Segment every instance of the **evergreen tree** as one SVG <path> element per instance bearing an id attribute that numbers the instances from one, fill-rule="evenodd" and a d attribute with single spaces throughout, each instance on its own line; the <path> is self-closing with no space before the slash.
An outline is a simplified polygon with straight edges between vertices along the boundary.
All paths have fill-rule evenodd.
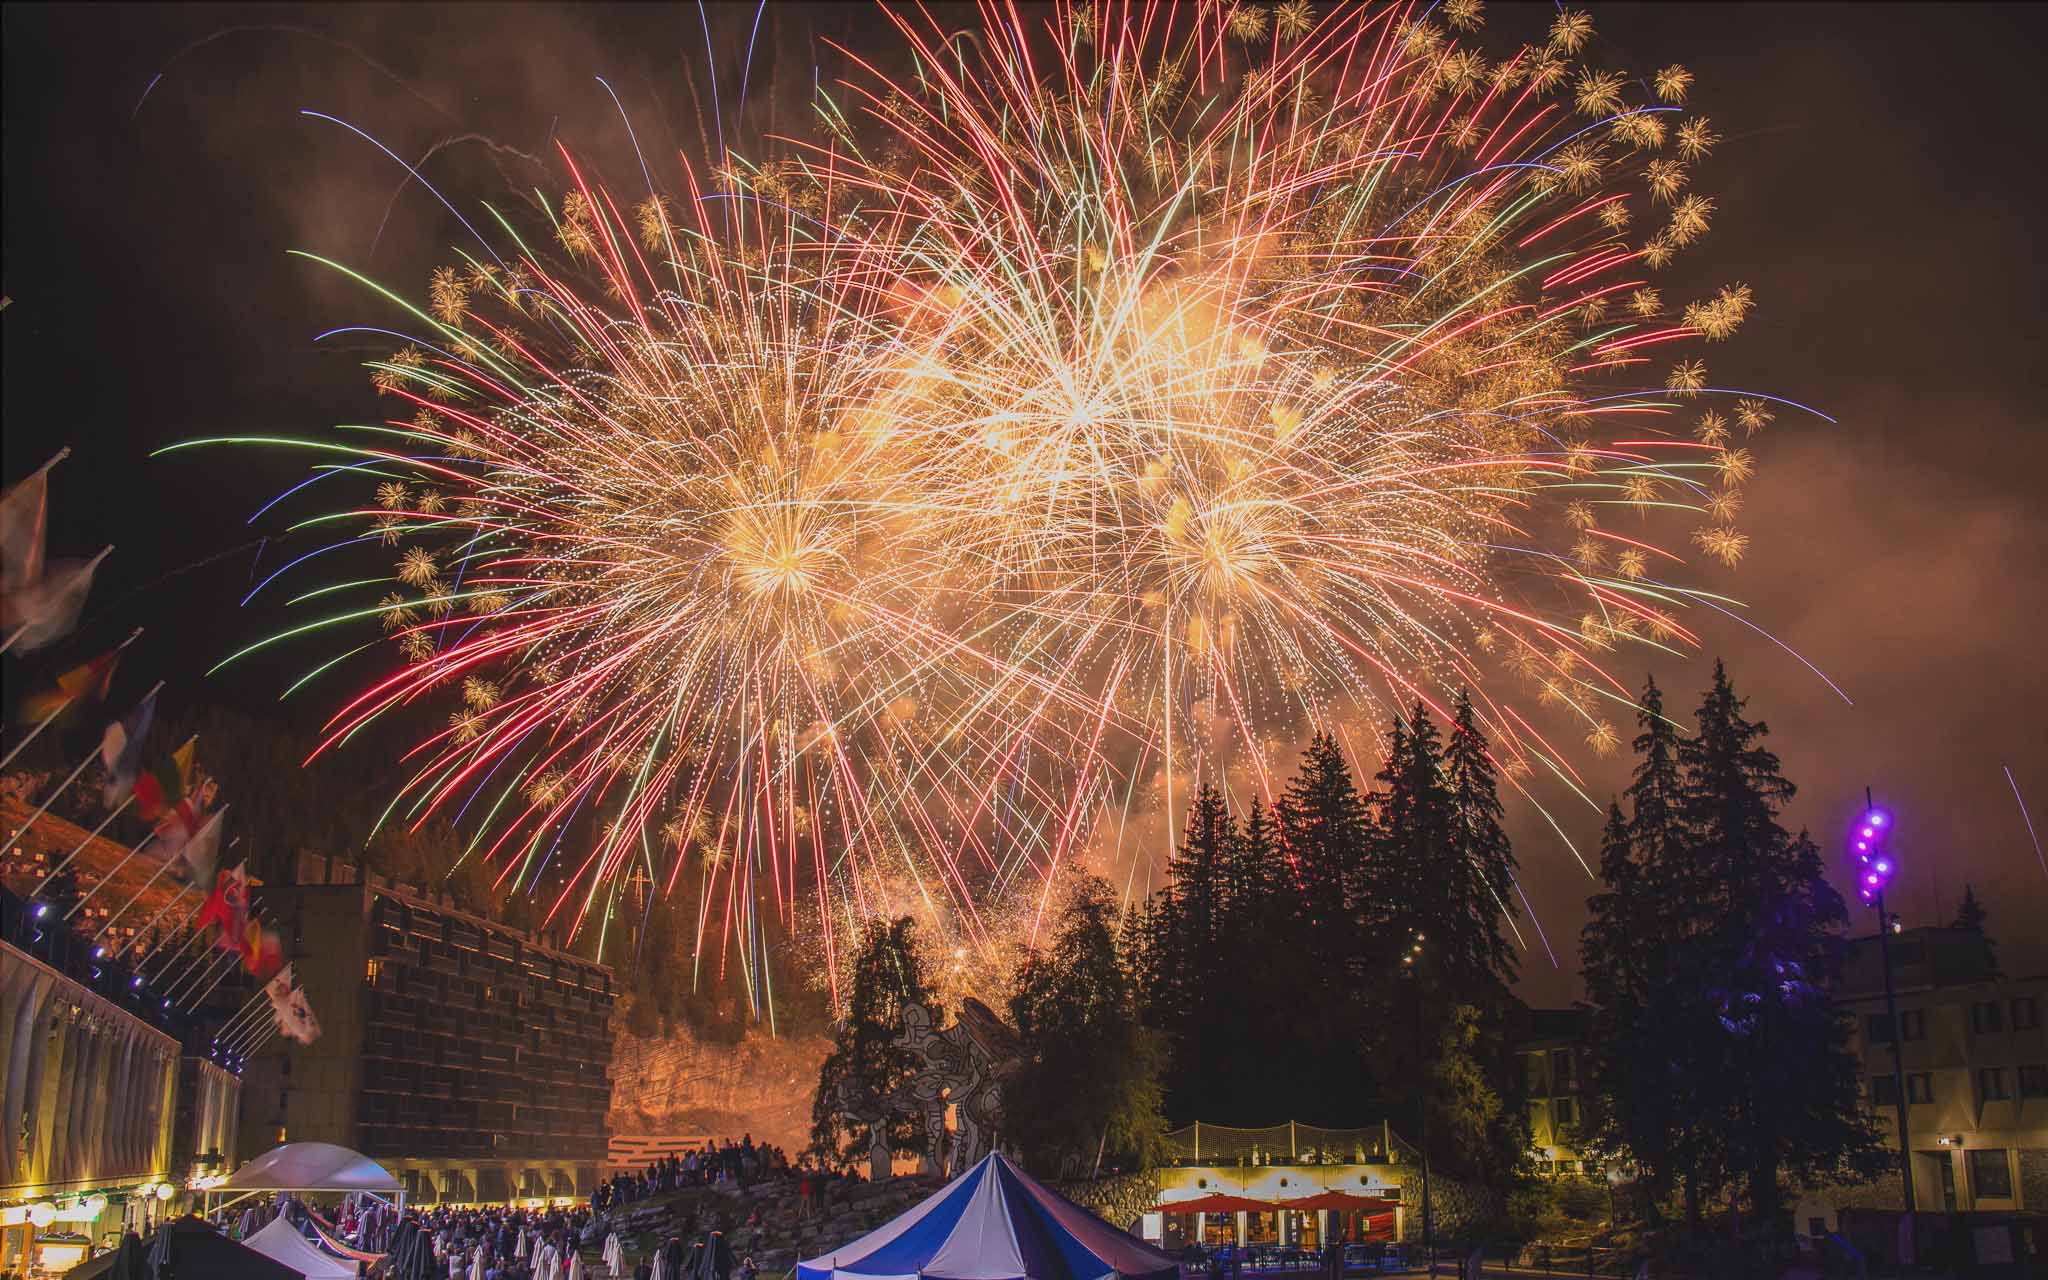
<path id="1" fill-rule="evenodd" d="M 1831 997 L 1841 964 L 1846 907 L 1827 881 L 1821 855 L 1804 831 L 1792 836 L 1776 820 L 1796 789 L 1780 772 L 1778 758 L 1761 744 L 1768 726 L 1748 720 L 1719 662 L 1698 715 L 1696 735 L 1678 746 L 1684 784 L 1684 822 L 1694 840 L 1699 896 L 1688 905 L 1709 915 L 1686 961 L 1686 972 L 1702 975 L 1722 1036 L 1717 1053 L 1702 1056 L 1694 1067 L 1716 1073 L 1698 1083 L 1703 1115 L 1720 1120 L 1730 1170 L 1746 1180 L 1753 1212 L 1773 1218 L 1781 1208 L 1780 1172 L 1811 1176 L 1831 1171 L 1874 1145 L 1874 1133 L 1857 1100 L 1857 1064 L 1848 1047 L 1848 1022 Z"/>
<path id="2" fill-rule="evenodd" d="M 1182 840 L 1169 863 L 1171 882 L 1158 899 L 1152 962 L 1145 967 L 1152 982 L 1145 1004 L 1151 1025 L 1164 1032 L 1173 1047 L 1166 1091 L 1177 1114 L 1212 1116 L 1228 1097 L 1219 1074 L 1219 1048 L 1232 1029 L 1216 1012 L 1225 994 L 1219 989 L 1225 965 L 1219 947 L 1227 901 L 1227 876 L 1238 834 L 1222 794 L 1207 784 L 1199 786 L 1191 803 Z"/>
<path id="3" fill-rule="evenodd" d="M 813 1103 L 812 1152 L 830 1166 L 849 1167 L 864 1157 L 885 1173 L 888 1153 L 910 1154 L 923 1150 L 921 1113 L 896 1106 L 898 1093 L 918 1065 L 916 1057 L 894 1043 L 909 1004 L 934 1004 L 935 998 L 913 920 L 906 916 L 892 922 L 870 921 L 863 930 L 851 983 L 846 1014 L 834 1030 L 834 1047 L 823 1062 Z M 884 1117 L 879 1133 L 872 1122 Z"/>
<path id="4" fill-rule="evenodd" d="M 1090 876 L 1080 883 L 1064 908 L 1049 950 L 1028 955 L 1017 976 L 1009 1011 L 1026 1049 L 1024 1063 L 1005 1085 L 1005 1139 L 1019 1148 L 1028 1167 L 1047 1177 L 1085 1176 L 1106 1162 L 1122 1167 L 1148 1167 L 1159 1159 L 1163 1137 L 1161 1073 L 1165 1062 L 1164 1037 L 1141 1023 L 1132 978 L 1117 955 L 1114 894 L 1108 882 Z"/>
<path id="5" fill-rule="evenodd" d="M 1286 871 L 1303 942 L 1316 954 L 1330 960 L 1347 959 L 1357 948 L 1351 910 L 1364 861 L 1368 826 L 1367 809 L 1335 737 L 1318 732 L 1305 750 L 1300 769 L 1278 802 L 1276 815 L 1284 837 Z"/>
<path id="6" fill-rule="evenodd" d="M 1996 944 L 1987 931 L 1989 913 L 1975 896 L 1973 886 L 1966 883 L 1965 891 L 1951 928 L 1967 931 L 1975 935 L 1981 946 L 1980 965 L 1984 976 L 1994 978 L 2003 976 L 1997 957 Z"/>
<path id="7" fill-rule="evenodd" d="M 1476 721 L 1469 693 L 1461 693 L 1445 754 L 1444 771 L 1451 807 L 1451 838 L 1446 849 L 1458 930 L 1470 975 L 1477 981 L 1489 974 L 1505 987 L 1517 974 L 1515 955 L 1501 928 L 1503 918 L 1513 918 L 1515 859 L 1504 828 L 1493 763 L 1484 737 Z"/>

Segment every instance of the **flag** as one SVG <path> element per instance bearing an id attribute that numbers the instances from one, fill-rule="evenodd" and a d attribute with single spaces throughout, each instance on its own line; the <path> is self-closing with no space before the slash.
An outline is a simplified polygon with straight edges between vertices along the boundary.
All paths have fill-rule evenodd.
<path id="1" fill-rule="evenodd" d="M 292 979 L 292 966 L 287 964 L 264 986 L 263 991 L 271 1006 L 281 1028 L 285 1027 L 287 1015 L 287 1004 L 291 993 Z"/>
<path id="2" fill-rule="evenodd" d="M 202 929 L 210 924 L 219 925 L 220 932 L 215 941 L 216 948 L 223 950 L 240 950 L 241 940 L 248 924 L 248 893 L 246 867 L 244 863 L 231 870 L 223 871 L 216 877 L 212 891 L 204 901 L 193 926 Z"/>
<path id="3" fill-rule="evenodd" d="M 170 756 L 157 758 L 138 776 L 133 789 L 139 815 L 146 821 L 154 822 L 186 796 L 193 770 L 196 739 L 189 739 Z"/>
<path id="4" fill-rule="evenodd" d="M 0 498 L 0 593 L 10 600 L 42 579 L 45 553 L 48 465 L 10 488 Z"/>
<path id="5" fill-rule="evenodd" d="M 133 792 L 140 767 L 142 742 L 152 722 L 156 695 L 153 691 L 122 720 L 109 724 L 103 736 L 100 756 L 109 777 L 104 790 L 104 803 L 110 808 L 118 805 Z"/>
<path id="6" fill-rule="evenodd" d="M 117 648 L 61 674 L 50 687 L 27 695 L 16 708 L 16 719 L 22 723 L 39 723 L 60 711 L 68 709 L 76 710 L 102 701 L 109 691 L 121 651 Z"/>
<path id="7" fill-rule="evenodd" d="M 194 843 L 207 827 L 210 808 L 218 789 L 213 780 L 202 778 L 189 794 L 157 818 L 153 826 L 157 841 L 152 850 L 154 856 L 166 861 L 185 855 L 188 844 Z"/>
<path id="8" fill-rule="evenodd" d="M 275 930 L 262 926 L 252 918 L 245 931 L 244 944 L 240 947 L 244 968 L 248 973 L 260 977 L 275 970 L 282 962 L 282 944 L 280 936 Z"/>
<path id="9" fill-rule="evenodd" d="M 319 1038 L 321 1029 L 303 989 L 294 988 L 289 995 L 284 1016 L 281 1020 L 281 1029 L 286 1036 L 301 1044 L 310 1044 Z"/>
<path id="10" fill-rule="evenodd" d="M 69 634 L 82 611 L 96 570 L 106 552 L 84 563 L 71 562 L 46 574 L 43 580 L 6 595 L 0 602 L 11 650 L 24 654 L 43 648 Z"/>
<path id="11" fill-rule="evenodd" d="M 214 878 L 216 861 L 222 825 L 223 809 L 206 814 L 196 833 L 179 840 L 174 855 L 183 861 L 185 870 L 181 878 L 187 883 L 202 883 Z"/>

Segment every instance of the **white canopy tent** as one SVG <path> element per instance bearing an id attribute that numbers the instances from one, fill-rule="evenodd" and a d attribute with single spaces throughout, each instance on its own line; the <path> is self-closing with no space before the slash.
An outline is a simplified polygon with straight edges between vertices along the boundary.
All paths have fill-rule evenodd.
<path id="1" fill-rule="evenodd" d="M 355 1280 L 357 1269 L 356 1263 L 333 1258 L 310 1243 L 284 1217 L 279 1217 L 243 1241 L 245 1247 L 255 1250 L 300 1273 L 308 1280 Z"/>
<path id="2" fill-rule="evenodd" d="M 303 1142 L 284 1144 L 245 1164 L 211 1193 L 229 1197 L 220 1207 L 231 1205 L 250 1196 L 270 1192 L 316 1192 L 337 1193 L 364 1192 L 381 1198 L 394 1196 L 402 1208 L 405 1184 L 374 1160 L 354 1150 L 329 1143 Z"/>

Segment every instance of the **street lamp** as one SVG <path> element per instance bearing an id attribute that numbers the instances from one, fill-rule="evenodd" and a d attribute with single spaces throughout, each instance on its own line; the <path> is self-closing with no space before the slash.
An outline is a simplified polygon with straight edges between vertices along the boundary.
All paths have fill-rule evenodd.
<path id="1" fill-rule="evenodd" d="M 1896 1007 L 1894 982 L 1889 952 L 1890 921 L 1884 905 L 1884 893 L 1897 871 L 1896 859 L 1887 848 L 1894 823 L 1892 815 L 1876 806 L 1866 787 L 1866 809 L 1850 836 L 1850 847 L 1855 859 L 1859 898 L 1876 909 L 1880 956 L 1886 1004 L 1886 1022 L 1890 1029 L 1896 1119 L 1899 1138 L 1904 1209 L 1909 1219 L 1915 1208 L 1908 1123 L 1908 1107 L 1902 1063 L 1901 1034 Z"/>
<path id="2" fill-rule="evenodd" d="M 1423 1246 L 1429 1261 L 1429 1275 L 1435 1276 L 1430 1183 L 1430 1165 L 1427 1128 L 1427 1082 L 1430 1073 L 1423 1059 L 1424 1027 L 1422 990 L 1419 961 L 1424 949 L 1425 934 L 1419 930 L 1413 934 L 1410 948 L 1401 960 L 1410 981 L 1414 996 L 1415 1020 L 1415 1041 L 1418 1055 L 1417 1070 L 1418 1132 L 1422 1164 L 1422 1226 Z"/>

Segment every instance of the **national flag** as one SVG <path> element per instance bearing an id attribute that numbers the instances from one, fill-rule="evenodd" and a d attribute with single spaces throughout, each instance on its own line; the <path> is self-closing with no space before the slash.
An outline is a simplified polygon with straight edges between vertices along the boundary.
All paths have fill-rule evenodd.
<path id="1" fill-rule="evenodd" d="M 104 732 L 101 748 L 102 763 L 108 775 L 103 794 L 104 802 L 110 808 L 118 805 L 132 793 L 140 768 L 143 741 L 152 722 L 156 695 L 153 691 L 122 720 L 111 723 Z"/>
<path id="2" fill-rule="evenodd" d="M 179 857 L 186 868 L 181 877 L 187 883 L 203 883 L 214 878 L 223 816 L 225 812 L 224 808 L 205 814 L 196 832 L 176 840 L 171 856 Z M 160 833 L 159 843 L 166 843 Z"/>
<path id="3" fill-rule="evenodd" d="M 40 581 L 43 575 L 46 540 L 47 483 L 49 466 L 45 465 L 33 475 L 17 483 L 0 496 L 0 593 L 10 599 Z"/>
<path id="4" fill-rule="evenodd" d="M 193 927 L 202 929 L 211 924 L 219 926 L 220 932 L 215 941 L 216 948 L 224 950 L 240 950 L 242 936 L 248 924 L 248 894 L 246 862 L 231 870 L 223 871 L 217 876 L 212 890 L 201 906 Z"/>
<path id="5" fill-rule="evenodd" d="M 197 737 L 188 740 L 171 755 L 154 760 L 136 779 L 133 792 L 139 815 L 146 821 L 154 822 L 186 797 L 193 771 Z"/>
<path id="6" fill-rule="evenodd" d="M 263 991 L 269 1002 L 281 1028 L 285 1026 L 287 1015 L 287 1005 L 291 992 L 293 966 L 287 964 L 264 986 Z"/>
<path id="7" fill-rule="evenodd" d="M 217 786 L 212 780 L 202 778 L 187 795 L 158 818 L 153 825 L 157 839 L 152 851 L 155 856 L 166 861 L 184 855 L 189 843 L 193 843 L 206 827 L 211 806 L 217 792 Z"/>
<path id="8" fill-rule="evenodd" d="M 48 572 L 42 580 L 0 599 L 0 625 L 5 627 L 11 650 L 23 654 L 43 648 L 69 634 L 76 624 L 88 596 L 95 571 L 108 551 L 103 551 L 90 562 L 73 562 Z"/>
<path id="9" fill-rule="evenodd" d="M 122 651 L 117 647 L 58 676 L 51 687 L 26 695 L 16 709 L 16 720 L 26 724 L 39 723 L 63 710 L 80 710 L 102 701 L 109 691 Z"/>
<path id="10" fill-rule="evenodd" d="M 246 929 L 243 946 L 239 948 L 246 972 L 259 977 L 274 971 L 282 962 L 282 942 L 279 933 L 251 919 Z"/>
<path id="11" fill-rule="evenodd" d="M 310 1044 L 319 1038 L 321 1029 L 303 989 L 294 988 L 289 995 L 284 1016 L 281 1020 L 281 1029 L 286 1036 L 301 1044 Z"/>

